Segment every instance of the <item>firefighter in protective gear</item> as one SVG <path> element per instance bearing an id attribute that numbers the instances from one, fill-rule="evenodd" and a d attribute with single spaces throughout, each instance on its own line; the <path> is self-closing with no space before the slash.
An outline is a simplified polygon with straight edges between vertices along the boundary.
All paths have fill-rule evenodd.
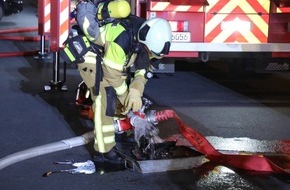
<path id="1" fill-rule="evenodd" d="M 128 29 L 128 25 L 118 21 L 114 21 L 98 27 L 96 25 L 96 20 L 91 18 L 96 15 L 97 11 L 94 7 L 84 2 L 81 6 L 77 7 L 78 11 L 76 20 L 78 24 L 87 38 L 94 44 L 101 48 L 101 54 L 102 60 L 100 65 L 96 59 L 98 58 L 97 54 L 89 51 L 84 57 L 85 62 L 78 64 L 78 69 L 82 78 L 90 91 L 93 102 L 92 108 L 94 112 L 94 129 L 95 135 L 94 148 L 97 152 L 101 153 L 106 160 L 112 160 L 117 162 L 121 161 L 121 157 L 117 154 L 116 149 L 114 119 L 115 114 L 121 110 L 116 110 L 117 103 L 122 104 L 122 113 L 125 114 L 131 110 L 134 112 L 138 111 L 142 106 L 142 97 L 145 85 L 147 81 L 146 74 L 150 69 L 150 61 L 154 58 L 160 59 L 163 55 L 168 54 L 171 42 L 171 30 L 167 21 L 159 18 L 154 18 L 146 21 L 140 18 L 136 17 L 130 22 L 135 24 Z M 127 71 L 134 63 L 135 69 L 134 76 L 129 85 L 127 83 Z M 101 76 L 102 76 L 99 81 L 95 79 Z"/>

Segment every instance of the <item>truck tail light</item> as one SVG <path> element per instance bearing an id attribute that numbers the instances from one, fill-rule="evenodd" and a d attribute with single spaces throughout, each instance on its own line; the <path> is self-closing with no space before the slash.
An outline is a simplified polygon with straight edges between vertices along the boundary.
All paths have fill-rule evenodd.
<path id="1" fill-rule="evenodd" d="M 188 21 L 169 21 L 169 23 L 173 32 L 187 32 L 188 30 Z"/>
<path id="2" fill-rule="evenodd" d="M 252 26 L 251 22 L 247 21 L 240 20 L 238 17 L 233 20 L 231 21 L 222 21 L 221 24 L 221 30 L 225 30 L 238 31 L 250 31 L 252 27 Z"/>

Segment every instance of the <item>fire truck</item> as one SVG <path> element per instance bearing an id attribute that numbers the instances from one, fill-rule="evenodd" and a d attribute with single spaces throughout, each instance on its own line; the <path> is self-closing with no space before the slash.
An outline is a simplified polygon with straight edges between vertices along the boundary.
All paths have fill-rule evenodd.
<path id="1" fill-rule="evenodd" d="M 290 43 L 290 1 L 286 0 L 131 0 L 131 7 L 134 14 L 146 18 L 161 17 L 169 21 L 173 32 L 172 37 L 172 44 L 168 58 L 197 58 L 202 61 L 205 62 L 216 57 L 229 57 L 255 59 L 256 63 L 253 67 L 259 67 L 259 63 L 267 70 L 282 70 L 289 71 Z M 243 65 L 246 59 L 243 59 L 238 63 Z"/>

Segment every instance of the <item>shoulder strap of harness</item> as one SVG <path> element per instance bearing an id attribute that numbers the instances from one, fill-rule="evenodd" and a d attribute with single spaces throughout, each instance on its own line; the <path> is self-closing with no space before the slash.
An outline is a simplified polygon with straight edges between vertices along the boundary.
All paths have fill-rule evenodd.
<path id="1" fill-rule="evenodd" d="M 131 22 L 124 19 L 117 19 L 113 21 L 113 25 L 118 25 L 118 24 L 122 25 L 125 29 L 124 31 L 119 34 L 119 36 L 113 41 L 116 43 L 122 48 L 127 56 L 126 65 L 128 64 L 134 52 L 134 48 L 136 43 L 134 39 L 135 37 L 132 29 L 130 25 L 131 24 L 126 22 Z"/>
<path id="2" fill-rule="evenodd" d="M 112 0 L 106 0 L 103 5 L 103 7 L 101 11 L 101 14 L 102 18 L 106 19 L 111 17 L 110 16 L 108 9 L 108 6 L 111 1 L 114 1 Z"/>
<path id="3" fill-rule="evenodd" d="M 91 42 L 92 46 L 92 51 L 97 54 L 96 59 L 96 73 L 95 82 L 94 91 L 95 95 L 99 95 L 100 86 L 100 82 L 101 82 L 103 78 L 102 65 L 101 66 L 102 60 L 102 55 L 104 51 L 102 46 L 92 43 Z"/>

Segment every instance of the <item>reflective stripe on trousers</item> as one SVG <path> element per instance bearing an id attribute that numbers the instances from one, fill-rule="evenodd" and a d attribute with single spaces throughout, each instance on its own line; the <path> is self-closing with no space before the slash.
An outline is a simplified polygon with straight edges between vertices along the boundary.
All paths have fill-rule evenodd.
<path id="1" fill-rule="evenodd" d="M 107 104 L 106 106 L 107 98 L 106 93 L 103 82 L 101 82 L 100 89 L 100 93 L 97 97 L 96 95 L 93 106 L 94 110 L 94 120 L 95 138 L 95 142 L 94 146 L 95 150 L 102 153 L 110 151 L 115 144 L 115 135 L 114 122 L 113 117 L 106 116 L 106 112 Z"/>

